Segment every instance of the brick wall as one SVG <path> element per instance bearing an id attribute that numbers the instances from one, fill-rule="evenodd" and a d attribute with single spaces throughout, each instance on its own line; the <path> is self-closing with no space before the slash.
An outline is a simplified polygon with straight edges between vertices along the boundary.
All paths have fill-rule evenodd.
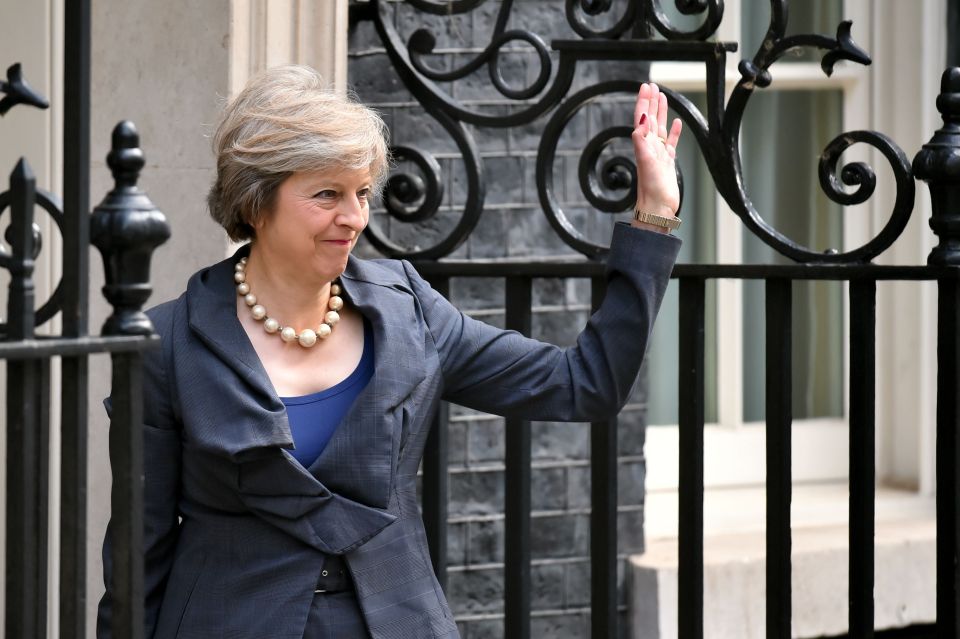
<path id="1" fill-rule="evenodd" d="M 534 637 L 589 637 L 589 533 L 590 486 L 589 425 L 535 422 L 532 426 L 532 600 Z M 449 441 L 450 491 L 448 538 L 449 580 L 447 594 L 465 639 L 483 639 L 503 636 L 504 478 L 504 420 L 456 406 L 451 409 Z M 506 258 L 568 256 L 574 254 L 553 231 L 539 205 L 534 177 L 537 149 L 546 117 L 509 129 L 472 127 L 486 175 L 486 198 L 482 218 L 468 240 L 451 256 L 461 258 Z M 383 113 L 396 144 L 414 144 L 433 153 L 442 168 L 445 190 L 443 204 L 435 219 L 422 224 L 403 224 L 375 210 L 371 222 L 396 241 L 409 244 L 430 242 L 445 233 L 459 217 L 466 197 L 461 158 L 451 137 L 412 99 L 393 70 L 371 22 L 360 22 L 350 33 L 349 82 L 361 99 Z M 597 99 L 574 117 L 560 139 L 554 171 L 556 192 L 568 217 L 595 241 L 607 243 L 614 220 L 626 218 L 592 211 L 575 177 L 581 151 L 588 140 L 606 127 L 631 123 L 633 96 L 618 94 Z M 620 419 L 618 540 L 621 557 L 643 549 L 645 383 L 640 383 Z M 421 13 L 406 5 L 393 4 L 394 23 L 405 41 L 417 28 L 427 28 L 436 36 L 437 46 L 428 63 L 436 69 L 460 67 L 489 43 L 500 2 L 490 0 L 468 14 L 443 17 Z M 534 280 L 533 337 L 562 345 L 571 345 L 589 315 L 589 282 L 585 280 Z M 503 326 L 503 281 L 459 278 L 451 282 L 451 301 L 469 314 L 496 325 Z M 566 22 L 562 0 L 525 0 L 514 4 L 508 28 L 528 28 L 546 40 L 576 37 Z M 488 113 L 506 113 L 519 109 L 518 103 L 501 96 L 492 85 L 485 65 L 469 77 L 439 86 L 470 108 Z M 571 92 L 604 79 L 642 77 L 645 70 L 638 62 L 580 66 Z M 504 54 L 502 69 L 507 81 L 516 86 L 535 77 L 539 66 L 531 48 L 518 44 L 516 53 Z M 621 604 L 626 601 L 620 560 Z M 615 150 L 630 154 L 628 140 Z M 361 254 L 373 255 L 371 247 L 360 247 Z"/>

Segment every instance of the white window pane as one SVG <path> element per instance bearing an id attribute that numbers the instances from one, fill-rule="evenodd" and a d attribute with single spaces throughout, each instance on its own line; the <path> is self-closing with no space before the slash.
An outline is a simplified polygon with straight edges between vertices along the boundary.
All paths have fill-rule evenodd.
<path id="1" fill-rule="evenodd" d="M 820 189 L 817 177 L 818 158 L 825 144 L 842 131 L 842 91 L 761 91 L 753 96 L 744 117 L 741 139 L 745 187 L 761 216 L 787 237 L 814 250 L 842 249 L 842 208 L 828 199 Z M 841 284 L 836 282 L 795 282 L 793 301 L 793 413 L 796 418 L 843 416 L 843 296 Z M 747 421 L 762 420 L 764 416 L 764 295 L 762 282 L 746 282 L 743 289 L 744 337 L 744 417 Z M 769 264 L 790 263 L 745 229 L 743 243 L 744 262 Z"/>
<path id="2" fill-rule="evenodd" d="M 684 194 L 680 213 L 684 223 L 676 233 L 683 241 L 679 263 L 716 263 L 715 239 L 716 235 L 715 186 L 692 134 L 688 131 L 682 135 L 678 150 L 678 161 L 684 178 Z M 678 399 L 677 333 L 679 318 L 679 286 L 674 280 L 668 290 L 658 317 L 649 351 L 645 363 L 649 383 L 648 424 L 676 424 Z M 708 282 L 706 291 L 705 384 L 705 417 L 708 422 L 717 421 L 716 344 L 714 327 L 716 322 L 716 288 L 714 282 Z M 704 93 L 687 95 L 706 114 Z"/>
<path id="3" fill-rule="evenodd" d="M 786 35 L 818 33 L 830 36 L 835 35 L 837 27 L 844 17 L 843 9 L 844 2 L 837 0 L 805 0 L 801 2 L 790 2 Z M 744 58 L 752 58 L 759 47 L 769 27 L 770 13 L 770 0 L 742 0 L 741 9 L 741 46 L 739 55 Z M 823 52 L 815 48 L 793 49 L 781 58 L 779 62 L 819 62 Z"/>

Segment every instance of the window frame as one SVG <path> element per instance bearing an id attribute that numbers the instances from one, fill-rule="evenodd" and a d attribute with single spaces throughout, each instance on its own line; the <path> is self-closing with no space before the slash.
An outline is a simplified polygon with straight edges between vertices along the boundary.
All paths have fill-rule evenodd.
<path id="1" fill-rule="evenodd" d="M 916 119 L 917 99 L 931 105 L 937 92 L 930 78 L 939 78 L 945 52 L 944 8 L 929 0 L 907 12 L 890 3 L 890 11 L 864 0 L 845 0 L 843 19 L 853 20 L 853 37 L 875 60 L 872 66 L 839 63 L 831 77 L 825 76 L 817 62 L 784 62 L 771 67 L 771 90 L 839 90 L 843 91 L 843 130 L 870 129 L 888 134 L 910 155 L 941 125 L 935 111 Z M 936 292 L 932 285 L 907 284 L 916 305 L 900 303 L 878 286 L 877 329 L 877 474 L 881 484 L 905 487 L 926 496 L 933 493 L 933 454 L 936 365 Z M 765 424 L 743 421 L 742 281 L 717 279 L 716 334 L 724 337 L 717 341 L 717 422 L 705 425 L 704 489 L 762 486 L 765 480 Z M 843 417 L 794 420 L 792 470 L 795 484 L 846 482 L 848 475 L 848 388 L 844 388 Z M 875 235 L 889 215 L 894 185 L 884 174 L 885 158 L 865 145 L 857 145 L 844 154 L 844 162 L 865 160 L 878 170 L 878 192 L 864 205 L 867 215 L 844 215 L 844 249 L 856 247 Z M 679 453 L 677 424 L 648 427 L 646 443 L 648 504 L 676 495 Z M 918 185 L 917 205 L 908 230 L 878 262 L 923 264 L 936 239 L 925 224 L 929 216 L 929 200 L 922 185 Z M 716 262 L 741 263 L 743 224 L 718 194 L 716 198 Z M 689 63 L 653 63 L 650 79 L 678 91 L 702 91 L 705 85 L 704 67 Z M 740 42 L 741 0 L 728 0 L 725 5 L 726 18 L 716 33 L 719 40 Z M 736 65 L 752 52 L 740 51 L 726 57 L 725 98 L 741 78 Z M 920 324 L 935 327 L 904 342 L 901 326 L 917 324 L 915 308 L 920 308 Z M 905 76 L 916 78 L 917 90 L 881 93 L 885 87 Z M 843 348 L 849 345 L 849 312 L 844 284 Z M 905 42 L 889 43 L 882 34 L 895 28 L 898 36 L 908 32 Z M 906 384 L 890 373 L 905 364 L 912 373 Z M 908 47 L 920 47 L 920 63 L 908 53 Z M 913 416 L 919 427 L 910 428 L 911 411 L 904 406 L 918 407 Z M 849 378 L 848 357 L 844 357 L 843 380 Z M 882 42 L 885 49 L 876 52 L 874 44 Z"/>

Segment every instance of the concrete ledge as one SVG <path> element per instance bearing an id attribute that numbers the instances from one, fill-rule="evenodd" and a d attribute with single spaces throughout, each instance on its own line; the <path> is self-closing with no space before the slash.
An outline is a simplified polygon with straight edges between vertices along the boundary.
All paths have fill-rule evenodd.
<path id="1" fill-rule="evenodd" d="M 920 519 L 878 522 L 876 534 L 875 569 L 875 628 L 884 629 L 931 622 L 935 620 L 935 521 L 931 516 Z M 765 584 L 764 533 L 753 532 L 715 536 L 705 539 L 704 597 L 705 635 L 706 639 L 763 639 L 765 632 Z M 847 631 L 848 533 L 845 524 L 793 529 L 793 637 L 810 638 L 843 634 Z M 677 635 L 677 543 L 675 539 L 649 541 L 646 554 L 631 557 L 629 562 L 630 582 L 629 604 L 633 639 L 674 639 Z"/>

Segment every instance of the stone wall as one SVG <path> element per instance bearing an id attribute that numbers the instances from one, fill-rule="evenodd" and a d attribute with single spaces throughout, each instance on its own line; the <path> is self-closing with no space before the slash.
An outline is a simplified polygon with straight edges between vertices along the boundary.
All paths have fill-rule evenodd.
<path id="1" fill-rule="evenodd" d="M 590 457 L 589 424 L 532 423 L 532 608 L 532 637 L 589 637 L 590 569 L 589 565 Z M 503 636 L 504 480 L 504 419 L 455 406 L 451 407 L 449 455 L 448 597 L 465 639 L 482 639 Z M 540 206 L 535 183 L 535 164 L 543 127 L 550 112 L 532 123 L 511 128 L 468 127 L 476 139 L 486 177 L 486 198 L 482 217 L 469 239 L 450 256 L 470 259 L 570 257 L 575 254 L 554 232 Z M 439 215 L 428 223 L 404 224 L 375 211 L 372 222 L 398 242 L 426 244 L 443 233 L 460 217 L 466 197 L 462 159 L 452 139 L 405 89 L 387 57 L 372 22 L 358 22 L 350 30 L 348 82 L 362 100 L 382 112 L 396 144 L 414 144 L 436 156 L 442 170 L 445 193 Z M 575 175 L 582 148 L 601 129 L 632 122 L 633 95 L 611 94 L 588 105 L 569 123 L 559 142 L 553 178 L 566 215 L 595 241 L 608 243 L 614 221 L 626 216 L 599 213 L 589 208 Z M 619 502 L 618 527 L 621 604 L 625 604 L 622 559 L 643 549 L 645 384 L 641 383 L 621 416 L 619 428 Z M 438 69 L 458 68 L 477 55 L 489 42 L 501 2 L 489 1 L 468 14 L 436 17 L 403 5 L 393 5 L 393 21 L 405 41 L 417 28 L 426 28 L 436 36 L 437 46 L 427 63 Z M 562 345 L 572 344 L 589 315 L 589 281 L 539 279 L 534 281 L 533 337 Z M 450 300 L 471 315 L 498 326 L 504 325 L 504 282 L 485 278 L 452 280 Z M 545 39 L 574 38 L 559 0 L 525 0 L 514 5 L 508 28 L 527 28 Z M 501 96 L 492 85 L 485 65 L 473 74 L 440 87 L 473 110 L 502 114 L 520 109 L 518 103 Z M 639 77 L 646 71 L 640 63 L 579 66 L 572 92 L 605 79 Z M 532 49 L 520 44 L 514 53 L 504 53 L 502 69 L 507 82 L 516 87 L 535 78 L 539 67 Z M 616 150 L 630 154 L 629 140 Z M 368 245 L 360 251 L 375 254 Z"/>

